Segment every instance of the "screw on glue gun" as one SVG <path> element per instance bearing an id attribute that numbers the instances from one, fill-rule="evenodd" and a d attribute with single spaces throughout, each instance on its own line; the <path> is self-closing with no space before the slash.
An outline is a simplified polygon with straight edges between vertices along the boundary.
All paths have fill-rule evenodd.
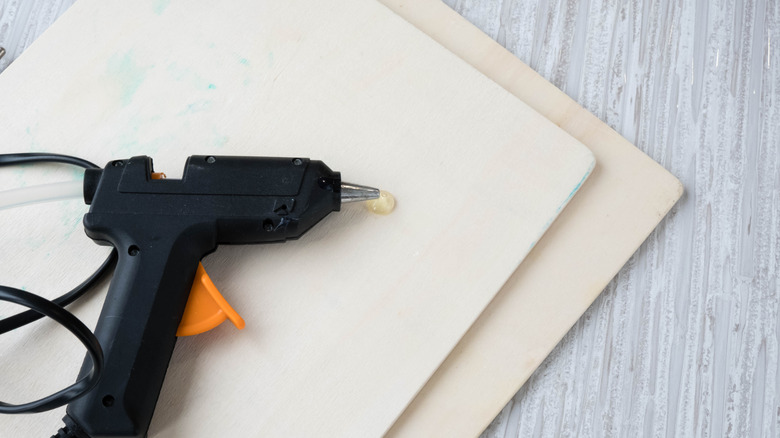
<path id="1" fill-rule="evenodd" d="M 204 293 L 217 303 L 215 309 L 240 327 L 244 323 L 218 293 L 199 266 L 200 260 L 222 244 L 242 244 L 276 242 L 299 238 L 331 212 L 340 210 L 342 203 L 380 198 L 378 189 L 341 182 L 340 172 L 334 172 L 320 161 L 298 158 L 190 156 L 181 180 L 160 178 L 154 171 L 151 157 L 141 156 L 111 162 L 103 169 L 88 169 L 84 178 L 84 200 L 91 206 L 83 221 L 87 235 L 98 243 L 115 246 L 120 257 L 95 332 L 104 352 L 104 371 L 98 385 L 67 407 L 66 428 L 84 437 L 145 437 L 148 429 L 178 334 L 194 334 L 209 328 L 208 317 L 192 317 L 193 296 L 200 282 Z M 80 374 L 90 371 L 91 362 L 86 358 Z"/>

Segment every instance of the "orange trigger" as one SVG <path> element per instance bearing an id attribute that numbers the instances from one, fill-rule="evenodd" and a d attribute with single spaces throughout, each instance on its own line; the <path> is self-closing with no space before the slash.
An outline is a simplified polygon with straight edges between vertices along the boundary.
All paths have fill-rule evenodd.
<path id="1" fill-rule="evenodd" d="M 177 331 L 177 336 L 187 336 L 199 334 L 215 328 L 228 318 L 239 330 L 245 328 L 245 322 L 237 312 L 233 309 L 219 292 L 207 274 L 203 265 L 199 263 L 183 316 Z"/>

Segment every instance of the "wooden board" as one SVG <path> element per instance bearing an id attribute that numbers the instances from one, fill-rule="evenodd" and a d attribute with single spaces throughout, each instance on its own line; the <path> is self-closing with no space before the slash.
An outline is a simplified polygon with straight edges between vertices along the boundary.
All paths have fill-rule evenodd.
<path id="1" fill-rule="evenodd" d="M 388 433 L 388 437 L 425 436 L 469 437 L 479 435 L 507 403 L 681 196 L 683 187 L 676 178 L 494 41 L 438 0 L 381 0 L 386 5 L 578 139 L 591 149 L 599 164 L 586 185 L 561 215 Z"/>
<path id="2" fill-rule="evenodd" d="M 384 432 L 435 370 L 586 178 L 593 165 L 593 155 L 573 138 L 379 4 L 371 1 L 307 2 L 236 1 L 216 9 L 211 2 L 149 1 L 132 3 L 81 0 L 0 77 L 4 142 L 17 150 L 45 150 L 79 154 L 100 163 L 144 152 L 156 158 L 156 168 L 176 177 L 185 156 L 198 153 L 309 156 L 325 160 L 347 179 L 388 189 L 398 197 L 397 211 L 388 217 L 372 216 L 357 205 L 329 218 L 301 240 L 283 245 L 223 248 L 203 261 L 218 286 L 248 322 L 241 334 L 228 326 L 178 343 L 154 420 L 150 436 L 377 436 Z M 1 284 L 21 285 L 50 297 L 83 278 L 104 254 L 79 232 L 73 220 L 86 208 L 74 202 L 65 206 L 32 206 L 2 217 L 0 240 L 17 253 L 4 256 Z M 6 394 L 34 397 L 72 380 L 83 353 L 49 321 L 0 338 Z M 44 436 L 57 428 L 61 410 L 41 416 L 0 417 L 0 429 L 14 436 Z M 8 187 L 74 175 L 70 170 L 2 171 L 0 182 Z M 73 310 L 93 327 L 102 303 L 99 294 Z"/>

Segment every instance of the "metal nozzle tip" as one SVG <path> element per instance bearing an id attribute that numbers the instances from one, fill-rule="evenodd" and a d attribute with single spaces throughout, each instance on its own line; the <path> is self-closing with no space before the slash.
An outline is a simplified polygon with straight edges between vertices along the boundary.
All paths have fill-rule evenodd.
<path id="1" fill-rule="evenodd" d="M 365 201 L 379 198 L 380 194 L 380 190 L 375 188 L 354 184 L 342 182 L 341 187 L 341 204 L 345 203 Z"/>

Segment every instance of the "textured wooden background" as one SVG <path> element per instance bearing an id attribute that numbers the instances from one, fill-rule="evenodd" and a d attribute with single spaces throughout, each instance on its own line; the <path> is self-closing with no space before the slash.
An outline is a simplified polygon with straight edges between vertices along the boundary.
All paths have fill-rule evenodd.
<path id="1" fill-rule="evenodd" d="M 572 436 L 780 436 L 780 373 L 778 368 L 780 241 L 780 107 L 772 102 L 780 99 L 780 56 L 775 48 L 780 42 L 780 3 L 776 0 L 689 1 L 607 0 L 446 0 L 447 3 L 679 177 L 686 187 L 686 195 L 516 396 L 484 433 L 483 437 Z M 0 71 L 26 48 L 74 0 L 0 0 L 0 43 L 9 53 L 0 62 Z"/>

